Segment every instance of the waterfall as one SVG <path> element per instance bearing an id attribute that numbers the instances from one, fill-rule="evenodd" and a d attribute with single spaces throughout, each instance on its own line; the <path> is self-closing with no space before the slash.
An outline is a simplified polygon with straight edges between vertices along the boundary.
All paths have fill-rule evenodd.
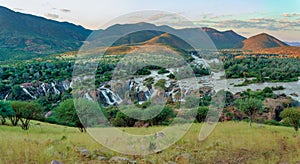
<path id="1" fill-rule="evenodd" d="M 45 94 L 46 96 L 47 94 L 45 86 L 45 83 L 41 83 L 43 84 L 41 86 Z"/>
<path id="2" fill-rule="evenodd" d="M 9 95 L 9 93 L 4 97 L 4 101 L 6 101 Z"/>
<path id="3" fill-rule="evenodd" d="M 88 100 L 93 101 L 94 101 L 93 98 L 88 94 L 90 93 L 86 93 L 85 96 Z"/>
<path id="4" fill-rule="evenodd" d="M 66 81 L 63 81 L 62 84 L 65 90 L 68 90 L 70 87 L 69 83 L 68 85 Z"/>
<path id="5" fill-rule="evenodd" d="M 60 91 L 56 88 L 54 83 L 52 82 L 51 84 L 54 90 L 55 94 L 59 95 L 60 93 Z"/>
<path id="6" fill-rule="evenodd" d="M 205 68 L 208 68 L 209 66 L 207 62 L 204 61 L 206 60 L 199 58 L 199 57 L 192 54 L 191 56 L 196 60 L 194 62 L 197 64 L 203 65 Z"/>
<path id="7" fill-rule="evenodd" d="M 24 92 L 32 98 L 35 99 L 37 99 L 37 97 L 32 95 L 27 89 L 21 86 Z"/>
<path id="8" fill-rule="evenodd" d="M 123 101 L 122 100 L 119 96 L 119 95 L 116 94 L 109 89 L 103 87 L 102 86 L 99 90 L 104 97 L 106 101 L 109 105 L 114 105 L 115 103 L 119 104 Z M 108 96 L 109 94 L 110 96 L 110 97 Z"/>
<path id="9" fill-rule="evenodd" d="M 105 97 L 106 103 L 110 104 L 108 105 L 113 105 L 113 103 L 112 103 L 107 95 L 106 90 L 100 90 L 101 94 Z"/>

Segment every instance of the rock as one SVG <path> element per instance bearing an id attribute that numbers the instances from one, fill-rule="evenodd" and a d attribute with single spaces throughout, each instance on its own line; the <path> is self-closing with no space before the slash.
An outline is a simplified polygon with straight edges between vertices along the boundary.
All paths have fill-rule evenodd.
<path id="1" fill-rule="evenodd" d="M 44 117 L 47 118 L 52 116 L 54 114 L 52 113 L 54 112 L 50 111 L 46 113 Z"/>
<path id="2" fill-rule="evenodd" d="M 145 159 L 142 159 L 140 162 L 140 164 L 153 164 L 153 162 L 149 160 Z"/>
<path id="3" fill-rule="evenodd" d="M 188 164 L 192 163 L 192 159 L 193 159 L 192 155 L 188 153 L 183 153 L 185 154 L 182 154 L 178 156 L 177 156 L 175 161 L 177 162 L 175 163 L 182 164 Z"/>
<path id="4" fill-rule="evenodd" d="M 168 164 L 178 164 L 176 162 L 170 161 L 169 160 Z"/>
<path id="5" fill-rule="evenodd" d="M 107 160 L 107 158 L 103 156 L 99 156 L 96 158 L 98 161 L 102 161 Z"/>
<path id="6" fill-rule="evenodd" d="M 162 132 L 156 132 L 155 134 L 155 138 L 164 137 L 166 135 Z"/>
<path id="7" fill-rule="evenodd" d="M 62 164 L 62 163 L 56 160 L 52 160 L 50 164 Z"/>
<path id="8" fill-rule="evenodd" d="M 141 91 L 137 94 L 138 100 L 139 101 L 146 101 L 147 99 L 145 92 Z"/>
<path id="9" fill-rule="evenodd" d="M 131 164 L 135 163 L 135 162 L 125 157 L 113 156 L 115 157 L 112 157 L 109 161 L 109 163 L 116 163 L 127 164 Z"/>
<path id="10" fill-rule="evenodd" d="M 295 93 L 291 93 L 290 95 L 296 97 L 300 96 L 299 95 Z"/>
<path id="11" fill-rule="evenodd" d="M 80 155 L 84 157 L 89 158 L 91 157 L 91 153 L 86 149 L 82 149 L 81 151 L 80 149 Z"/>
<path id="12" fill-rule="evenodd" d="M 141 127 L 145 124 L 144 123 L 140 121 L 136 121 L 138 122 L 135 122 L 134 127 Z"/>

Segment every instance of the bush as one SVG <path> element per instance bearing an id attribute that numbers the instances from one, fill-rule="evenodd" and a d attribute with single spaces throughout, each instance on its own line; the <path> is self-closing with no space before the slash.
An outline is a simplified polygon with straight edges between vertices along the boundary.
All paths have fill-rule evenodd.
<path id="1" fill-rule="evenodd" d="M 0 120 L 2 124 L 5 124 L 6 122 L 6 118 L 10 118 L 14 116 L 14 112 L 9 102 L 5 101 L 0 101 Z"/>
<path id="2" fill-rule="evenodd" d="M 37 120 L 41 118 L 41 115 L 40 115 L 42 111 L 41 105 L 35 102 L 14 101 L 11 102 L 11 103 L 12 108 L 14 111 L 15 115 L 11 118 L 12 122 L 13 125 L 17 125 L 17 124 L 20 119 L 21 123 L 21 128 L 24 130 L 28 130 L 29 128 L 29 126 L 30 120 L 34 119 Z"/>
<path id="3" fill-rule="evenodd" d="M 300 122 L 300 108 L 287 108 L 289 109 L 285 109 L 280 113 L 280 117 L 284 120 L 283 121 L 286 123 L 294 127 L 295 131 L 298 131 Z"/>
<path id="4" fill-rule="evenodd" d="M 202 106 L 198 107 L 196 118 L 197 121 L 200 122 L 204 122 L 207 116 L 209 109 L 209 107 L 205 106 Z"/>
<path id="5" fill-rule="evenodd" d="M 281 126 L 284 125 L 279 122 L 275 120 L 268 120 L 264 122 L 264 124 L 277 126 Z"/>
<path id="6" fill-rule="evenodd" d="M 159 74 L 165 74 L 171 72 L 167 70 L 168 69 L 163 68 L 159 70 L 158 73 Z"/>
<path id="7" fill-rule="evenodd" d="M 162 88 L 160 89 L 166 90 L 166 85 L 165 87 L 166 81 L 165 79 L 161 79 L 157 81 L 154 86 L 157 87 Z"/>

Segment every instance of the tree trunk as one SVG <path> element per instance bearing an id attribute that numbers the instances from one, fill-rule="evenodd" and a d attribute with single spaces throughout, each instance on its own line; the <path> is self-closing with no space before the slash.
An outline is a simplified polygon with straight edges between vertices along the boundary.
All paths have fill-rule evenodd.
<path id="1" fill-rule="evenodd" d="M 250 127 L 252 127 L 252 114 L 250 117 Z"/>
<path id="2" fill-rule="evenodd" d="M 9 118 L 11 122 L 11 123 L 13 126 L 17 126 L 18 124 L 19 119 L 16 117 L 11 117 Z"/>
<path id="3" fill-rule="evenodd" d="M 29 119 L 26 119 L 24 122 L 23 119 L 20 119 L 20 120 L 22 124 L 21 123 L 21 128 L 24 130 L 28 130 L 29 128 L 30 123 L 29 125 L 30 121 Z"/>
<path id="4" fill-rule="evenodd" d="M 6 122 L 6 119 L 2 116 L 1 115 L 1 119 L 0 119 L 3 126 Z"/>

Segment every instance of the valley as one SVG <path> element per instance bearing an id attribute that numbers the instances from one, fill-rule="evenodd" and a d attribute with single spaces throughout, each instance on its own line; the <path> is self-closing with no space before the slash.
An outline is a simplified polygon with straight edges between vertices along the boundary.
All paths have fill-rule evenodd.
<path id="1" fill-rule="evenodd" d="M 209 27 L 192 27 L 176 28 L 166 25 L 160 25 L 144 22 L 128 24 L 114 24 L 104 29 L 92 30 L 67 22 L 60 22 L 28 14 L 17 12 L 0 6 L 0 75 L 0 158 L 0 163 L 49 163 L 53 164 L 68 163 L 184 163 L 299 163 L 300 139 L 298 130 L 300 125 L 300 48 L 296 42 L 284 42 L 274 36 L 263 32 L 247 38 L 231 30 L 220 31 Z"/>

